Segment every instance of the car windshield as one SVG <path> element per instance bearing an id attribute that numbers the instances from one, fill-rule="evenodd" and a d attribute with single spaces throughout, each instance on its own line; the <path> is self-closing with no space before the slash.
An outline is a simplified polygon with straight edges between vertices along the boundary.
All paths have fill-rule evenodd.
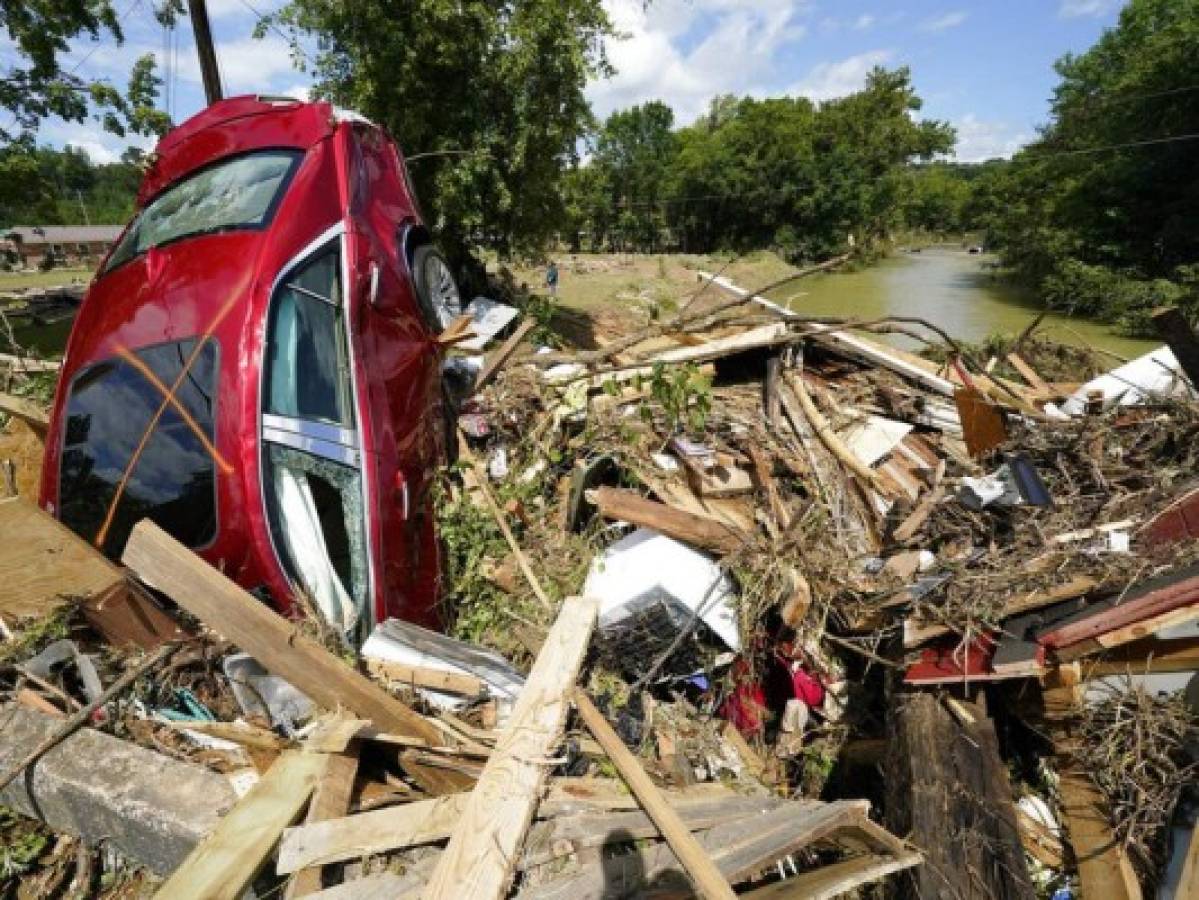
<path id="1" fill-rule="evenodd" d="M 105 271 L 109 271 L 148 250 L 186 237 L 235 229 L 260 227 L 268 224 L 301 153 L 294 150 L 270 150 L 235 157 L 208 167 L 169 187 L 145 207 L 128 229 L 110 258 Z"/>

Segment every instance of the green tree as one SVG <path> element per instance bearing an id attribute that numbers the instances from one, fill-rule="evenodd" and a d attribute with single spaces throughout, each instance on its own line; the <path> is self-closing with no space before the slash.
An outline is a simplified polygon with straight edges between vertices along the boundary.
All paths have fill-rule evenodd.
<path id="1" fill-rule="evenodd" d="M 583 91 L 589 79 L 609 73 L 602 40 L 612 31 L 600 0 L 419 0 L 399 4 L 379 0 L 294 0 L 260 29 L 275 23 L 315 36 L 319 48 L 313 65 L 317 94 L 355 109 L 388 127 L 411 158 L 411 172 L 428 219 L 439 229 L 444 247 L 462 255 L 472 239 L 485 239 L 502 254 L 538 249 L 563 221 L 562 178 L 593 118 Z"/>
<path id="2" fill-rule="evenodd" d="M 1199 161 L 1193 140 L 1176 140 L 1199 132 L 1199 0 L 1129 0 L 1118 20 L 1087 52 L 1063 57 L 1055 66 L 1060 80 L 1053 96 L 1052 117 L 1039 140 L 977 182 L 973 204 L 986 210 L 989 238 L 1015 273 L 1051 306 L 1117 321 L 1128 331 L 1147 331 L 1147 310 L 1162 302 L 1180 303 L 1199 314 L 1199 300 L 1192 275 L 1199 258 Z"/>
<path id="3" fill-rule="evenodd" d="M 674 114 L 670 107 L 660 101 L 652 101 L 610 114 L 598 134 L 595 158 L 592 165 L 607 187 L 606 202 L 621 210 L 622 238 L 640 250 L 652 251 L 659 246 L 665 220 L 663 202 L 669 174 L 676 161 L 679 140 L 673 131 Z"/>

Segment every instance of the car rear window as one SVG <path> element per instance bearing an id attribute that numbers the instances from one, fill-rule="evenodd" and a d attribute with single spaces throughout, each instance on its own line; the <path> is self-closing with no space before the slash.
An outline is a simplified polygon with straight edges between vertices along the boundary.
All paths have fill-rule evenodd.
<path id="1" fill-rule="evenodd" d="M 215 430 L 214 425 L 218 348 L 210 338 L 200 347 L 196 338 L 139 349 L 90 366 L 74 377 L 67 400 L 64 445 L 61 461 L 59 500 L 61 521 L 114 558 L 121 553 L 134 524 L 147 516 L 182 542 L 194 548 L 209 544 L 216 534 Z M 165 400 L 177 381 L 172 402 Z"/>
<path id="2" fill-rule="evenodd" d="M 251 153 L 221 161 L 197 172 L 169 187 L 148 204 L 138 215 L 110 257 L 105 270 L 109 271 L 149 249 L 188 237 L 237 229 L 262 227 L 268 225 L 302 152 L 296 150 L 271 150 Z"/>

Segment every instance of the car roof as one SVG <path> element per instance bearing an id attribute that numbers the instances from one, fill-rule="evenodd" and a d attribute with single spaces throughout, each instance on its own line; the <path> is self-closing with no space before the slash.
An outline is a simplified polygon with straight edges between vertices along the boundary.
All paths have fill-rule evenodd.
<path id="1" fill-rule="evenodd" d="M 213 104 L 166 134 L 156 147 L 138 193 L 137 204 L 139 209 L 174 181 L 221 158 L 258 149 L 275 148 L 306 149 L 333 133 L 339 117 L 334 107 L 326 101 L 306 102 L 292 98 L 248 95 L 226 99 Z"/>

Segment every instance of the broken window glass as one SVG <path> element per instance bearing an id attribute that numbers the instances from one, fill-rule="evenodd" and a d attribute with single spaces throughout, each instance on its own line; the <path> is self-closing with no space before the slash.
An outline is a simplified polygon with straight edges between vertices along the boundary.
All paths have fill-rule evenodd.
<path id="1" fill-rule="evenodd" d="M 139 349 L 126 358 L 116 357 L 85 368 L 73 379 L 67 401 L 65 435 L 60 471 L 59 502 L 61 520 L 91 543 L 103 535 L 101 549 L 115 559 L 122 551 L 134 523 L 147 516 L 187 546 L 200 547 L 210 543 L 216 534 L 215 462 L 209 450 L 215 443 L 214 418 L 218 356 L 216 343 L 209 338 L 197 355 L 173 396 L 179 405 L 164 404 L 164 392 L 146 372 L 168 387 L 173 385 L 196 351 L 197 338 Z"/>
<path id="2" fill-rule="evenodd" d="M 359 611 L 364 607 L 367 589 L 364 507 L 359 474 L 355 469 L 309 453 L 269 442 L 266 447 L 267 470 L 265 480 L 269 518 L 273 539 L 289 574 L 310 596 L 327 620 L 348 634 L 360 620 Z"/>
<path id="3" fill-rule="evenodd" d="M 339 256 L 335 249 L 327 250 L 285 279 L 272 305 L 268 329 L 266 411 L 274 414 L 352 427 L 353 422 L 348 356 L 341 298 Z"/>
<path id="4" fill-rule="evenodd" d="M 268 224 L 302 153 L 296 150 L 270 150 L 247 154 L 218 162 L 170 186 L 145 207 L 127 230 L 108 261 L 105 271 L 109 271 L 151 248 L 192 236 L 243 228 L 257 228 Z"/>

